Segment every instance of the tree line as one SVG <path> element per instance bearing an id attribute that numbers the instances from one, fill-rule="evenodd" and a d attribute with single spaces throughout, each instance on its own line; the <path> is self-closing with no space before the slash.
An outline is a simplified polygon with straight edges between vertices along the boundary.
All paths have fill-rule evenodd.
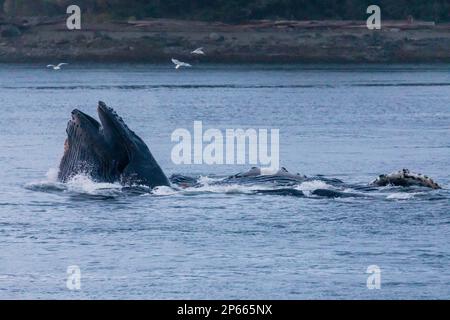
<path id="1" fill-rule="evenodd" d="M 83 12 L 93 15 L 101 15 L 107 18 L 118 19 L 168 18 L 194 20 L 217 21 L 236 23 L 250 20 L 263 19 L 321 20 L 329 19 L 340 20 L 363 20 L 367 18 L 366 10 L 369 5 L 375 4 L 381 7 L 383 19 L 403 20 L 410 16 L 418 20 L 428 20 L 438 22 L 450 22 L 450 0 L 444 0 L 305 0 L 0 0 L 0 13 L 7 16 L 48 16 L 64 14 L 68 5 L 74 4 L 79 5 Z"/>

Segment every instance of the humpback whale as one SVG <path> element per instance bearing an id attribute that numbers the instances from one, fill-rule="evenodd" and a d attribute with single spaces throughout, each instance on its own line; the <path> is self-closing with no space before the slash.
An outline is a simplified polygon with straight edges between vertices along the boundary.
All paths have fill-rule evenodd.
<path id="1" fill-rule="evenodd" d="M 199 186 L 198 179 L 181 175 L 172 175 L 169 180 L 142 139 L 126 125 L 122 118 L 111 108 L 104 103 L 100 101 L 97 110 L 100 122 L 88 115 L 77 109 L 73 110 L 66 129 L 67 137 L 64 146 L 64 153 L 60 162 L 58 179 L 65 183 L 77 174 L 88 174 L 94 181 L 103 182 L 119 182 L 123 185 L 128 186 L 138 185 L 153 188 L 157 186 L 170 186 L 170 182 L 181 187 L 194 187 Z M 216 182 L 222 184 L 240 184 L 271 183 L 280 186 L 291 186 L 300 184 L 305 181 L 320 180 L 337 187 L 346 187 L 342 180 L 326 178 L 322 176 L 310 177 L 299 174 L 290 173 L 285 168 L 275 171 L 254 167 L 248 171 L 229 176 Z M 436 189 L 442 188 L 429 177 L 411 172 L 407 169 L 389 174 L 381 175 L 368 186 L 385 186 L 390 185 L 407 187 L 412 186 L 418 186 Z M 345 194 L 335 190 L 317 189 L 313 194 L 330 197 L 339 197 Z"/>
<path id="2" fill-rule="evenodd" d="M 94 181 L 113 182 L 118 181 L 124 185 L 142 185 L 150 187 L 169 185 L 169 181 L 161 168 L 142 139 L 128 127 L 112 108 L 100 101 L 97 110 L 100 122 L 77 109 L 72 111 L 72 117 L 67 126 L 67 138 L 65 142 L 64 153 L 60 163 L 58 177 L 60 181 L 65 182 L 75 175 L 82 173 L 91 176 Z"/>
<path id="3" fill-rule="evenodd" d="M 388 174 L 381 175 L 371 183 L 371 185 L 380 186 L 385 186 L 389 185 L 406 187 L 411 186 L 419 186 L 426 187 L 434 189 L 442 189 L 439 185 L 430 178 L 424 175 L 410 172 L 407 168 L 399 171 Z"/>

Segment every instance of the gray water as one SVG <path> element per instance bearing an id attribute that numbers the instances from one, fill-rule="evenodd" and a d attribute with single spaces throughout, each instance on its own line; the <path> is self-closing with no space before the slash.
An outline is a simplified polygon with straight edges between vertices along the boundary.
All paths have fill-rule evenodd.
<path id="1" fill-rule="evenodd" d="M 308 65 L 284 66 L 197 65 L 190 69 L 176 70 L 170 65 L 72 65 L 59 72 L 48 70 L 43 65 L 0 65 L 0 160 L 2 165 L 0 191 L 0 298 L 101 299 L 105 298 L 142 299 L 248 299 L 353 299 L 450 298 L 450 174 L 450 65 L 407 66 L 403 65 L 345 66 Z M 249 169 L 250 165 L 174 165 L 170 156 L 173 145 L 169 137 L 176 128 L 192 129 L 195 120 L 201 120 L 205 126 L 220 128 L 280 128 L 280 164 L 292 171 L 312 176 L 318 174 L 363 186 L 380 174 L 406 168 L 429 175 L 443 186 L 443 190 L 406 190 L 392 187 L 381 188 L 375 197 L 354 197 L 340 199 L 254 194 L 245 186 L 216 187 L 208 184 L 208 179 Z M 65 129 L 71 110 L 76 107 L 94 116 L 98 99 L 102 100 L 117 110 L 131 128 L 143 138 L 167 175 L 178 173 L 203 177 L 205 185 L 199 189 L 173 190 L 168 188 L 146 194 L 126 194 L 118 184 L 99 184 L 82 175 L 64 185 L 57 182 L 55 177 L 65 138 Z M 67 266 L 77 265 L 81 271 L 81 291 L 66 288 Z M 381 270 L 381 289 L 369 290 L 366 285 L 368 265 L 377 265 Z M 306 192 L 324 184 L 314 181 L 297 187 Z"/>

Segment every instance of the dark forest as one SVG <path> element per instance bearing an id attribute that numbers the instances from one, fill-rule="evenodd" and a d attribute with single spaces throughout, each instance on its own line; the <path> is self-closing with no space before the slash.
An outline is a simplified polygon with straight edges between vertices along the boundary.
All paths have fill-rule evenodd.
<path id="1" fill-rule="evenodd" d="M 250 20 L 269 19 L 314 20 L 363 20 L 367 18 L 366 9 L 369 5 L 375 4 L 381 6 L 383 19 L 403 20 L 411 16 L 417 20 L 426 20 L 438 22 L 450 22 L 450 0 L 381 0 L 377 1 L 373 0 L 249 0 L 155 0 L 150 1 L 140 0 L 4 0 L 0 0 L 1 14 L 8 16 L 51 16 L 65 13 L 65 8 L 71 4 L 78 4 L 84 12 L 105 19 L 132 19 L 155 18 L 169 18 L 190 20 L 221 21 L 232 23 L 237 23 Z"/>

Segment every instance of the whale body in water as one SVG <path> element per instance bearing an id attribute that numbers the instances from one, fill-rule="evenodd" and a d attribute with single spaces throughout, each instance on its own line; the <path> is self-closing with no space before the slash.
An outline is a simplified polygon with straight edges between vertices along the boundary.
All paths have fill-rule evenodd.
<path id="1" fill-rule="evenodd" d="M 66 182 L 78 174 L 88 174 L 94 181 L 103 182 L 119 182 L 124 185 L 139 185 L 153 188 L 157 186 L 170 186 L 170 181 L 182 187 L 194 187 L 198 184 L 197 179 L 180 175 L 172 175 L 169 180 L 153 156 L 145 142 L 133 131 L 129 128 L 118 114 L 104 103 L 100 101 L 97 110 L 100 122 L 88 115 L 77 109 L 73 110 L 66 129 L 67 137 L 64 146 L 64 153 L 59 166 L 58 180 Z M 241 184 L 264 183 L 276 183 L 280 185 L 292 185 L 301 183 L 310 179 L 304 175 L 291 173 L 284 168 L 272 172 L 258 167 L 254 167 L 247 171 L 230 176 L 217 183 L 237 183 Z M 376 186 L 384 186 L 388 185 L 401 186 L 418 186 L 439 189 L 439 185 L 427 176 L 413 173 L 406 169 L 394 173 L 380 176 L 369 185 Z M 341 180 L 319 177 L 319 179 L 336 185 L 344 184 Z M 321 190 L 320 194 L 329 194 L 330 190 Z"/>

